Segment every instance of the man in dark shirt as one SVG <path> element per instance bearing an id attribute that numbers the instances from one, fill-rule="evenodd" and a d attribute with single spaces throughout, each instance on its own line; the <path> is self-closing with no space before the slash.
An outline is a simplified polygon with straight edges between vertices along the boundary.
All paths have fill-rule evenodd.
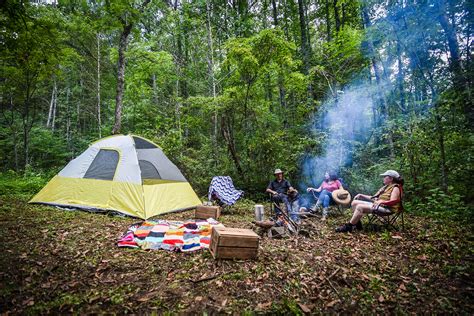
<path id="1" fill-rule="evenodd" d="M 293 191 L 294 189 L 288 180 L 284 179 L 282 170 L 276 169 L 274 173 L 276 177 L 276 179 L 270 182 L 265 192 L 272 194 L 271 200 L 276 203 L 278 207 L 274 208 L 278 216 L 281 211 L 279 207 L 281 202 L 285 203 L 286 208 L 290 213 L 291 207 L 288 198 L 287 194 L 288 190 Z"/>

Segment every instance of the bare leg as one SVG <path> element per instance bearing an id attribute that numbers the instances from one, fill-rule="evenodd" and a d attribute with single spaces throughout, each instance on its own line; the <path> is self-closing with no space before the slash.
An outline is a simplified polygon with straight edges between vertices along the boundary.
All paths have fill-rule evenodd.
<path id="1" fill-rule="evenodd" d="M 354 212 L 357 206 L 358 205 L 363 204 L 367 204 L 367 202 L 362 200 L 353 200 L 351 204 L 352 211 Z"/>
<path id="2" fill-rule="evenodd" d="M 358 223 L 363 216 L 364 214 L 368 214 L 372 212 L 372 203 L 359 203 L 356 205 L 352 207 L 355 208 L 354 211 L 353 215 L 350 221 L 351 224 L 354 225 Z"/>

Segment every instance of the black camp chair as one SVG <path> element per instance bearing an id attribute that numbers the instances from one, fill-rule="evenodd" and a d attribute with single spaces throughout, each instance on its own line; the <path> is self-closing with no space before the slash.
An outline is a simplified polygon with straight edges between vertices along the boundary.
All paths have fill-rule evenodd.
<path id="1" fill-rule="evenodd" d="M 404 230 L 404 208 L 398 212 L 389 214 L 375 211 L 367 216 L 367 226 L 372 230 L 376 230 L 380 226 L 388 230 L 398 230 L 396 231 Z"/>
<path id="2" fill-rule="evenodd" d="M 388 214 L 380 212 L 376 210 L 367 216 L 368 220 L 368 226 L 373 229 L 380 225 L 386 229 L 393 230 L 404 230 L 404 213 L 405 211 L 403 205 L 403 198 L 404 196 L 403 187 L 400 187 L 401 201 L 401 209 L 399 212 Z"/>

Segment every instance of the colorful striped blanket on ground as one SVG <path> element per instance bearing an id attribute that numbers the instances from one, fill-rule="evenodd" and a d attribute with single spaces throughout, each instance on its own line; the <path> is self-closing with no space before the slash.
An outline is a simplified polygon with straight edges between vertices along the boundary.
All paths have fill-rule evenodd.
<path id="1" fill-rule="evenodd" d="M 118 241 L 118 247 L 152 249 L 163 249 L 171 251 L 179 251 L 186 252 L 195 251 L 204 248 L 209 248 L 212 227 L 217 226 L 223 227 L 222 224 L 211 218 L 207 220 L 190 220 L 185 222 L 161 220 L 155 221 L 145 221 L 141 223 L 137 223 L 130 226 L 125 234 Z"/>

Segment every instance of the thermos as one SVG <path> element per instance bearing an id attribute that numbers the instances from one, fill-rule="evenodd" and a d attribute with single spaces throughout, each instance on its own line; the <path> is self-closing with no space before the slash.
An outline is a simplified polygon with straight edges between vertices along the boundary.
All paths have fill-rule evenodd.
<path id="1" fill-rule="evenodd" d="M 264 219 L 264 206 L 262 205 L 257 204 L 256 206 L 255 204 L 255 220 L 258 221 L 263 221 Z"/>

